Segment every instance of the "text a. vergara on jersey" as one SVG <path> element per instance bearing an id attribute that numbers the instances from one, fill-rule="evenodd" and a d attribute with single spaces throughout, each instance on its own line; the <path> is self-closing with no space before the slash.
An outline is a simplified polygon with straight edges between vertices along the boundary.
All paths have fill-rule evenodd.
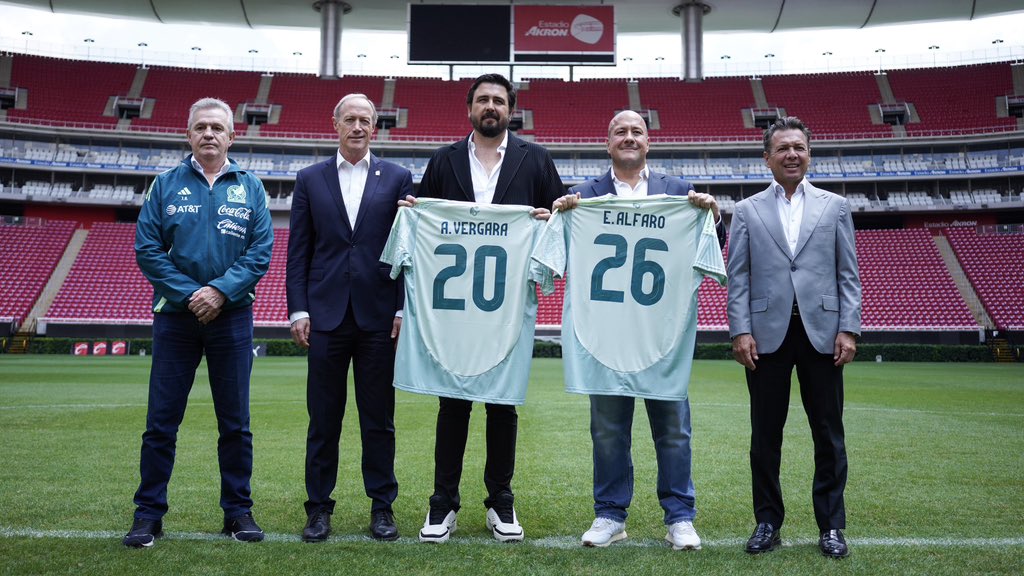
<path id="1" fill-rule="evenodd" d="M 440 234 L 445 235 L 489 236 L 508 236 L 508 223 L 486 222 L 448 221 L 442 221 L 440 224 Z"/>

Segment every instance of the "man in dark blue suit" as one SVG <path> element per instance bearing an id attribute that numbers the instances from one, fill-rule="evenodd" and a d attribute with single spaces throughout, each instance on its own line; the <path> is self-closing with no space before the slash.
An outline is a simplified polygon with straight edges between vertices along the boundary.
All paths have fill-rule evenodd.
<path id="1" fill-rule="evenodd" d="M 635 398 L 630 396 L 591 395 L 591 431 L 594 463 L 593 488 L 595 519 L 582 538 L 582 545 L 602 547 L 626 538 L 625 526 L 627 513 L 633 494 L 631 435 Z M 619 113 L 610 121 L 607 148 L 612 161 L 611 169 L 601 177 L 573 187 L 568 195 L 558 200 L 553 207 L 561 210 L 574 208 L 579 198 L 592 198 L 610 194 L 626 197 L 638 197 L 661 194 L 687 196 L 694 205 L 713 210 L 720 246 L 725 244 L 725 231 L 715 198 L 708 194 L 697 194 L 687 181 L 650 171 L 645 163 L 649 145 L 646 123 L 638 113 L 628 110 Z M 675 550 L 692 550 L 701 548 L 701 541 L 693 526 L 696 511 L 694 485 L 691 478 L 690 409 L 688 400 L 676 401 L 645 399 L 658 464 L 657 493 L 668 529 L 666 539 Z"/>
<path id="2" fill-rule="evenodd" d="M 417 196 L 483 203 L 533 206 L 535 218 L 547 219 L 551 205 L 565 190 L 548 151 L 539 145 L 519 139 L 507 129 L 516 104 L 515 87 L 500 74 L 486 74 L 477 78 L 468 92 L 466 104 L 473 131 L 464 139 L 436 150 L 428 163 Z M 468 432 L 472 402 L 460 399 L 440 397 L 436 432 L 434 492 L 430 499 L 430 508 L 419 540 L 426 542 L 445 542 L 456 525 L 456 514 L 460 508 L 459 487 Z M 514 473 L 517 430 L 517 415 L 514 405 L 488 404 L 486 428 L 487 452 L 484 477 L 488 495 L 484 503 L 487 510 L 487 525 L 497 540 L 504 541 L 523 540 L 523 530 L 514 512 L 511 482 Z"/>
<path id="3" fill-rule="evenodd" d="M 372 500 L 370 531 L 375 540 L 394 540 L 399 538 L 391 507 L 399 489 L 394 472 L 395 441 L 393 372 L 395 343 L 401 326 L 402 286 L 389 278 L 389 267 L 379 262 L 401 199 L 412 193 L 412 180 L 409 170 L 376 157 L 368 150 L 377 117 L 373 103 L 363 94 L 349 94 L 340 100 L 334 111 L 333 124 L 339 136 L 339 152 L 329 159 L 298 172 L 292 201 L 286 287 L 293 341 L 308 349 L 307 406 L 309 417 L 305 471 L 307 523 L 301 536 L 305 542 L 323 541 L 328 537 L 335 501 L 330 498 L 337 479 L 341 426 L 346 403 L 348 366 L 353 364 L 362 447 L 362 473 L 366 495 Z"/>

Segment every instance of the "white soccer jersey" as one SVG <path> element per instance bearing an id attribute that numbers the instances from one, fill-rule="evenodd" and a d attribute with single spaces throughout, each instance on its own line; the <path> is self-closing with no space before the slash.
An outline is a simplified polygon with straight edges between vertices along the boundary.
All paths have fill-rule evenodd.
<path id="1" fill-rule="evenodd" d="M 544 224 L 530 216 L 531 207 L 472 203 L 422 198 L 411 208 L 400 209 L 380 261 L 392 264 L 391 277 L 404 273 L 405 311 L 396 357 L 394 386 L 404 391 L 501 404 L 520 404 L 524 403 L 532 356 L 537 304 L 535 280 L 541 277 L 541 267 L 531 263 L 530 255 Z"/>
<path id="2" fill-rule="evenodd" d="M 665 400 L 682 400 L 686 398 L 697 327 L 697 290 L 705 275 L 725 285 L 726 273 L 712 215 L 709 210 L 693 207 L 685 196 L 661 195 L 629 200 L 612 195 L 582 200 L 577 208 L 553 214 L 532 257 L 546 267 L 549 276 L 542 283 L 554 282 L 552 276 L 568 274 L 562 321 L 562 342 L 566 389 L 576 393 L 629 396 Z"/>

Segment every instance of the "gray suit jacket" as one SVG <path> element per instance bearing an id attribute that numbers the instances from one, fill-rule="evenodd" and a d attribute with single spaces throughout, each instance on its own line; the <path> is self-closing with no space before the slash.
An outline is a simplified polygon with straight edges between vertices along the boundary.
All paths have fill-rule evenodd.
<path id="1" fill-rule="evenodd" d="M 791 319 L 794 299 L 798 303 L 801 319 L 810 341 L 819 353 L 833 354 L 836 335 L 841 331 L 859 335 L 861 320 L 861 289 L 855 249 L 854 231 L 849 203 L 845 198 L 808 184 L 805 188 L 804 209 L 799 239 L 795 254 L 791 254 L 782 227 L 773 190 L 769 188 L 736 204 L 731 226 L 728 265 L 728 315 L 731 338 L 748 332 L 755 340 L 758 353 L 773 353 L 781 345 Z"/>

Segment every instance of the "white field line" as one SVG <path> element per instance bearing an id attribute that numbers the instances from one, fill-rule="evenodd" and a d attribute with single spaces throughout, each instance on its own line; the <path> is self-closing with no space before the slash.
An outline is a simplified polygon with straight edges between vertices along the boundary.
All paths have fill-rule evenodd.
<path id="1" fill-rule="evenodd" d="M 1024 536 L 1012 538 L 915 538 L 853 537 L 847 539 L 851 546 L 906 548 L 949 547 L 968 548 L 1000 548 L 1010 546 L 1024 546 Z M 71 539 L 94 540 L 120 540 L 125 533 L 112 531 L 64 530 L 42 530 L 27 528 L 0 527 L 0 538 Z M 462 537 L 455 533 L 445 546 L 479 546 L 483 545 L 510 546 L 522 545 L 550 549 L 569 549 L 582 547 L 577 537 L 561 536 L 527 539 L 521 544 L 502 544 L 493 539 L 479 536 Z M 364 535 L 337 535 L 329 538 L 328 543 L 365 543 L 383 546 L 420 544 L 414 536 L 406 536 L 393 543 L 377 542 Z M 163 541 L 222 541 L 228 538 L 220 533 L 166 532 Z M 632 547 L 643 548 L 666 547 L 667 543 L 662 540 L 642 539 L 628 539 L 613 545 L 617 547 Z M 702 547 L 731 547 L 742 548 L 746 538 L 728 538 L 716 540 L 703 540 Z M 298 534 L 268 534 L 265 540 L 269 542 L 301 542 Z M 806 538 L 784 539 L 783 546 L 806 545 L 815 545 L 818 539 Z"/>
<path id="2" fill-rule="evenodd" d="M 1024 417 L 1024 413 L 1014 412 L 974 412 L 954 410 L 927 410 L 908 408 L 895 408 L 864 406 L 845 404 L 844 411 L 876 412 L 885 413 L 955 416 L 1011 417 Z M 741 403 L 704 403 L 694 402 L 690 406 L 700 406 L 749 409 L 749 404 Z M 802 404 L 790 403 L 790 409 L 802 410 Z"/>
<path id="3" fill-rule="evenodd" d="M 892 408 L 848 405 L 843 408 L 846 411 L 928 415 L 988 417 L 1024 417 L 1024 413 L 1010 412 L 976 412 L 949 410 L 925 410 L 909 408 Z M 0 412 L 16 410 L 100 410 L 130 408 L 146 408 L 146 403 L 68 403 L 58 404 L 0 405 Z M 723 408 L 749 410 L 749 404 L 737 403 L 693 402 L 692 407 Z M 303 398 L 292 400 L 264 401 L 251 401 L 250 406 L 296 404 L 304 405 L 307 401 Z M 212 401 L 190 401 L 189 406 L 212 406 Z M 408 404 L 419 403 L 421 400 L 409 400 L 397 399 L 395 404 Z M 545 405 L 577 403 L 574 401 L 556 401 L 547 401 Z M 800 404 L 791 403 L 790 409 L 803 409 Z"/>

